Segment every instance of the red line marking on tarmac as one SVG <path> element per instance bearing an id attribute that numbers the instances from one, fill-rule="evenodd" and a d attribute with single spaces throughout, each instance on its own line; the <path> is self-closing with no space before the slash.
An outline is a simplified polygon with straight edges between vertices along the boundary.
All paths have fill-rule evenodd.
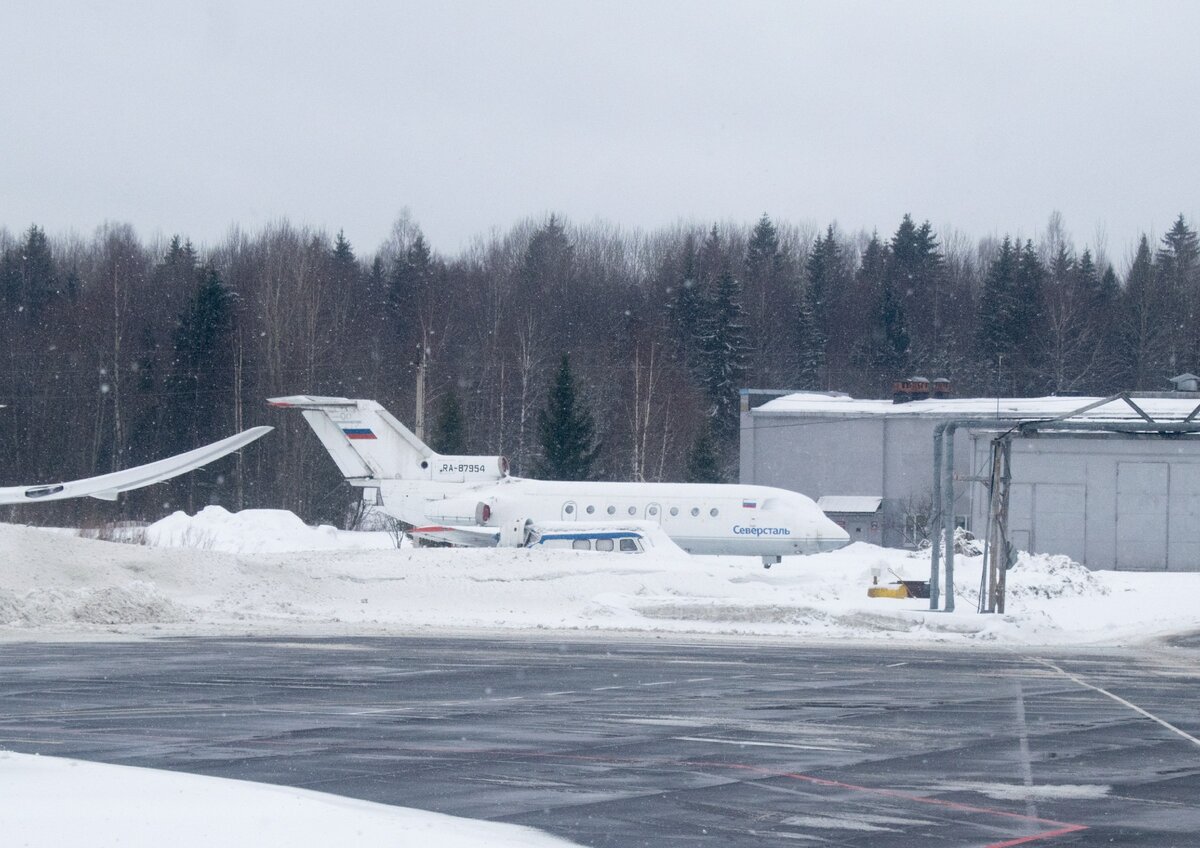
<path id="1" fill-rule="evenodd" d="M 626 758 L 550 753 L 504 749 L 430 748 L 405 748 L 404 750 L 434 753 L 461 754 L 485 754 L 536 759 L 551 759 L 631 765 L 652 765 L 659 768 L 672 765 L 751 771 L 766 777 L 786 778 L 815 785 L 877 795 L 932 806 L 1054 826 L 1051 829 L 986 845 L 984 848 L 1010 848 L 1089 829 L 1086 825 L 1030 816 L 1025 814 L 917 795 L 897 790 L 859 785 L 792 772 L 783 772 L 753 765 L 701 760 L 696 761 L 654 762 Z"/>
<path id="2" fill-rule="evenodd" d="M 1054 829 L 997 843 L 988 844 L 985 848 L 1008 848 L 1088 829 L 1086 825 L 1069 823 L 1031 816 L 1024 814 L 922 796 L 890 789 L 864 786 L 789 772 L 782 773 L 756 766 L 702 761 L 684 763 L 684 765 L 719 767 L 754 771 L 769 776 L 784 777 L 817 785 L 845 789 L 958 810 L 1017 819 L 1041 824 L 1056 825 Z"/>

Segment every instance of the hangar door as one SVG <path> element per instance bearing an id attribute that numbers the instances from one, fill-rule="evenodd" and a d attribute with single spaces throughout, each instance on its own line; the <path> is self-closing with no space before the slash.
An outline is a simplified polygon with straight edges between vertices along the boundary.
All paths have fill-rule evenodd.
<path id="1" fill-rule="evenodd" d="M 1167 568 L 1169 464 L 1165 463 L 1118 462 L 1116 488 L 1116 564 L 1118 568 L 1160 570 Z"/>

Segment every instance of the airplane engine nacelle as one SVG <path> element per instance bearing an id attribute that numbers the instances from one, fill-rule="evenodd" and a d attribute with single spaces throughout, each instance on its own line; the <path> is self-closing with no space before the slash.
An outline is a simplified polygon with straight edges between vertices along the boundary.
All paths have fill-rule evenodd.
<path id="1" fill-rule="evenodd" d="M 453 525 L 486 525 L 491 517 L 491 508 L 490 504 L 477 498 L 449 498 L 427 502 L 426 515 L 431 522 Z"/>
<path id="2" fill-rule="evenodd" d="M 501 547 L 523 547 L 527 544 L 533 522 L 529 519 L 514 519 L 503 524 L 500 529 L 500 536 L 498 544 Z"/>
<path id="3" fill-rule="evenodd" d="M 509 467 L 508 460 L 502 456 L 449 456 L 435 455 L 427 460 L 432 480 L 450 482 L 498 480 L 507 475 Z"/>

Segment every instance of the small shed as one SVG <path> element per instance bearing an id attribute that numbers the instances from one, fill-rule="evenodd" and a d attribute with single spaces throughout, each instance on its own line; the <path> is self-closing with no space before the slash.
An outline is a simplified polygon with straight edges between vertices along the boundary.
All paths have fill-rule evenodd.
<path id="1" fill-rule="evenodd" d="M 883 500 L 881 496 L 862 496 L 826 495 L 820 497 L 817 502 L 822 511 L 849 534 L 851 542 L 861 541 L 877 545 L 883 545 L 883 530 L 880 509 Z"/>

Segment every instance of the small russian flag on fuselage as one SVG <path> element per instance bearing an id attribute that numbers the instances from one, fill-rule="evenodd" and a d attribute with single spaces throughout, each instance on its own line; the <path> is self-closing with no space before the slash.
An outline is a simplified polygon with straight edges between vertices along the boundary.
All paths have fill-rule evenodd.
<path id="1" fill-rule="evenodd" d="M 750 499 L 743 499 L 743 508 L 753 509 L 757 509 L 757 504 L 756 500 Z"/>
<path id="2" fill-rule="evenodd" d="M 355 440 L 373 440 L 377 438 L 370 428 L 360 427 L 341 427 L 348 439 Z"/>

